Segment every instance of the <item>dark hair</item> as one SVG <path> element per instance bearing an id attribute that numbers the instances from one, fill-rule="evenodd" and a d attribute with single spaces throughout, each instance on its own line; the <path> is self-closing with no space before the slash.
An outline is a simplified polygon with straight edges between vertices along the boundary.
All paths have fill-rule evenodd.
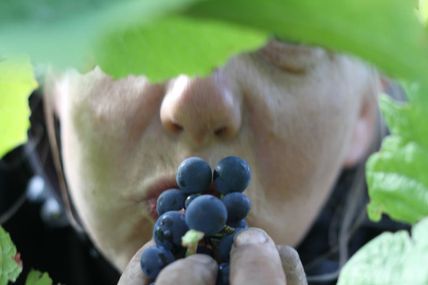
<path id="1" fill-rule="evenodd" d="M 29 102 L 31 111 L 30 122 L 30 128 L 28 134 L 28 144 L 30 161 L 36 174 L 41 176 L 47 184 L 50 192 L 60 204 L 65 211 L 69 222 L 78 233 L 83 234 L 85 233 L 83 226 L 76 211 L 71 202 L 67 185 L 66 178 L 63 171 L 63 166 L 61 156 L 60 124 L 58 119 L 53 111 L 51 102 L 49 101 L 50 97 L 43 94 L 43 89 L 38 89 L 30 97 Z"/>

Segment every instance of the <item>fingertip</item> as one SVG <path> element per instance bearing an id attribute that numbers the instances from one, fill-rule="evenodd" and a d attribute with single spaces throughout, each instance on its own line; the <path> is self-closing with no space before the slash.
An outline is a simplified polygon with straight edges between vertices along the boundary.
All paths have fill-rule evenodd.
<path id="1" fill-rule="evenodd" d="M 231 284 L 285 284 L 285 276 L 281 264 L 279 254 L 273 241 L 264 230 L 256 228 L 250 228 L 239 233 L 235 238 L 231 253 L 231 258 L 230 263 L 231 269 L 230 276 Z"/>
<path id="2" fill-rule="evenodd" d="M 209 266 L 216 266 L 216 264 L 215 260 L 211 257 L 207 255 L 203 254 L 195 254 L 185 258 L 193 262 L 198 263 Z"/>
<path id="3" fill-rule="evenodd" d="M 287 281 L 287 284 L 307 285 L 306 275 L 298 253 L 293 247 L 289 246 L 278 246 L 278 250 L 281 260 L 283 268 L 284 269 Z"/>
<path id="4" fill-rule="evenodd" d="M 236 234 L 234 238 L 234 246 L 238 247 L 241 246 L 252 244 L 262 244 L 270 241 L 271 239 L 270 238 L 264 230 L 257 228 L 250 228 L 243 230 Z"/>
<path id="5" fill-rule="evenodd" d="M 161 271 L 156 281 L 156 285 L 165 285 L 188 284 L 201 284 L 214 285 L 216 281 L 218 267 L 216 262 L 209 256 L 201 254 L 196 254 L 185 258 L 177 260 L 166 267 Z"/>

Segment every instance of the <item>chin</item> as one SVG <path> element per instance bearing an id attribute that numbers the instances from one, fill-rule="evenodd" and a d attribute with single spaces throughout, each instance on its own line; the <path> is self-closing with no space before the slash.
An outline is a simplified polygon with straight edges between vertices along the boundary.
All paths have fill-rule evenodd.
<path id="1" fill-rule="evenodd" d="M 152 223 L 151 218 L 147 216 L 143 217 L 132 217 L 128 216 L 128 220 L 123 222 L 124 226 L 117 225 L 114 230 L 108 234 L 104 231 L 92 232 L 91 237 L 96 247 L 111 264 L 120 272 L 124 270 L 132 258 L 137 252 L 142 247 L 152 238 Z"/>

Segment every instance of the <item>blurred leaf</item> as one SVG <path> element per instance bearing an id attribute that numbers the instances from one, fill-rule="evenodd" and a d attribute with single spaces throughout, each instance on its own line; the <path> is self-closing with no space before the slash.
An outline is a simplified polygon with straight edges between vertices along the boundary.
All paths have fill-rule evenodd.
<path id="1" fill-rule="evenodd" d="M 0 2 L 0 43 L 0 52 L 30 51 L 32 56 L 38 61 L 45 61 L 77 66 L 81 63 L 97 63 L 97 59 L 111 75 L 120 76 L 130 73 L 144 73 L 153 79 L 162 79 L 183 73 L 203 75 L 235 53 L 255 47 L 255 37 L 250 40 L 249 29 L 256 29 L 262 34 L 273 34 L 284 39 L 323 46 L 359 56 L 373 63 L 394 77 L 426 80 L 428 72 L 428 36 L 415 14 L 413 1 L 391 0 L 272 0 L 268 1 L 260 0 L 247 1 L 243 0 L 139 0 L 128 0 L 119 2 L 111 0 L 50 1 L 46 0 L 27 1 L 23 0 Z M 215 25 L 207 19 L 223 21 L 244 26 L 246 30 L 242 43 L 238 38 L 233 42 L 232 32 L 227 33 L 225 23 L 220 34 L 219 28 L 207 27 Z M 198 21 L 181 18 L 164 19 L 147 27 L 142 27 L 158 16 L 183 10 L 185 14 L 201 19 L 201 25 Z M 83 56 L 97 40 L 108 32 L 105 52 L 97 46 L 94 55 Z M 207 53 L 202 53 L 203 40 L 208 41 Z M 133 24 L 133 28 L 123 31 L 127 24 Z M 119 59 L 110 58 L 113 52 L 125 52 L 113 55 Z M 177 22 L 177 31 L 173 31 L 173 22 Z M 214 47 L 222 51 L 213 54 Z M 230 28 L 236 31 L 236 26 Z"/>
<path id="2" fill-rule="evenodd" d="M 83 66 L 89 59 L 83 57 L 97 38 L 107 31 L 112 31 L 137 21 L 148 21 L 160 15 L 180 8 L 195 0 L 127 0 L 123 1 L 105 0 L 77 0 L 73 1 L 61 0 L 57 1 L 43 0 L 6 0 L 0 2 L 0 54 L 7 55 L 19 53 L 28 53 L 34 61 L 39 62 L 53 63 L 59 66 Z"/>
<path id="3" fill-rule="evenodd" d="M 428 218 L 426 218 L 413 227 L 411 238 L 406 231 L 401 231 L 394 234 L 390 233 L 384 233 L 368 243 L 355 254 L 346 264 L 340 274 L 338 285 L 382 285 L 399 284 L 424 285 L 428 284 L 428 271 L 426 266 L 428 263 Z"/>
<path id="4" fill-rule="evenodd" d="M 35 270 L 31 270 L 28 275 L 26 280 L 25 285 L 52 285 L 52 280 L 49 276 L 48 273 L 43 273 L 39 271 Z"/>
<path id="5" fill-rule="evenodd" d="M 22 58 L 16 59 L 0 59 L 0 127 L 1 131 L 0 142 L 0 157 L 17 145 L 26 141 L 27 137 L 27 131 L 29 124 L 29 113 L 28 98 L 32 91 L 37 87 L 37 83 L 34 77 L 32 67 L 28 59 Z"/>
<path id="6" fill-rule="evenodd" d="M 0 226 L 0 285 L 7 285 L 10 281 L 15 282 L 22 270 L 22 265 L 16 260 L 17 254 L 16 248 L 11 239 L 9 234 Z"/>
<path id="7" fill-rule="evenodd" d="M 95 61 L 104 71 L 116 77 L 126 76 L 130 74 L 146 74 L 154 81 L 163 80 L 182 73 L 194 75 L 205 75 L 212 71 L 218 66 L 224 63 L 228 57 L 243 50 L 254 49 L 262 45 L 267 38 L 264 34 L 240 27 L 217 22 L 198 20 L 175 16 L 161 19 L 149 24 L 142 24 L 122 31 L 115 34 L 111 34 L 100 43 L 95 51 Z"/>
<path id="8" fill-rule="evenodd" d="M 353 54 L 367 60 L 394 77 L 427 80 L 428 76 L 428 36 L 416 16 L 414 2 L 398 0 L 303 0 L 251 0 L 207 0 L 197 3 L 188 9 L 187 14 L 200 18 L 212 18 L 231 22 L 273 33 L 283 39 L 324 46 L 328 48 Z"/>

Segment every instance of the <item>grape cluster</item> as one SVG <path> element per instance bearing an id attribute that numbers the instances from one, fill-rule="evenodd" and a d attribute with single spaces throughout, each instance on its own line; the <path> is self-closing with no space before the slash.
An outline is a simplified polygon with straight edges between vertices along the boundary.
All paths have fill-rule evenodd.
<path id="1" fill-rule="evenodd" d="M 179 189 L 169 189 L 165 191 L 158 197 L 156 208 L 159 217 L 154 225 L 153 236 L 156 245 L 146 248 L 142 253 L 140 262 L 141 268 L 148 278 L 154 282 L 157 276 L 162 269 L 173 261 L 195 253 L 208 254 L 219 263 L 217 281 L 217 285 L 224 285 L 229 284 L 229 253 L 232 246 L 234 235 L 241 230 L 248 227 L 245 219 L 249 212 L 251 205 L 251 201 L 243 192 L 248 186 L 251 176 L 250 169 L 246 161 L 234 156 L 230 156 L 219 161 L 213 172 L 207 162 L 198 157 L 190 157 L 183 161 L 177 169 L 176 180 Z"/>

